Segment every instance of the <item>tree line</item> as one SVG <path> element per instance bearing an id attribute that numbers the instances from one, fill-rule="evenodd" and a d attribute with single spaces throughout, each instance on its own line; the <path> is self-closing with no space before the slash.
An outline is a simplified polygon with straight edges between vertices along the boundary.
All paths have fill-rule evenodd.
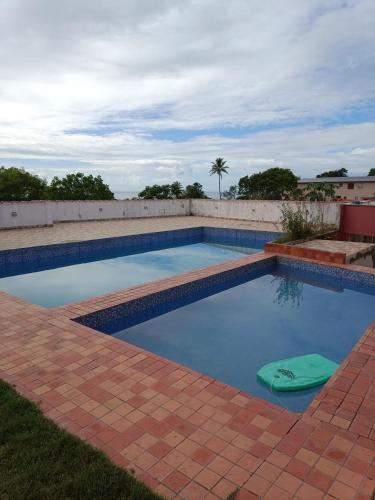
<path id="1" fill-rule="evenodd" d="M 146 199 L 173 199 L 196 198 L 207 198 L 204 192 L 203 187 L 200 183 L 196 182 L 190 185 L 187 185 L 184 189 L 180 182 L 176 181 L 172 183 L 160 185 L 156 184 L 151 186 L 146 186 L 138 195 L 139 198 Z"/>
<path id="2" fill-rule="evenodd" d="M 298 178 L 290 169 L 275 167 L 261 172 L 240 178 L 236 195 L 236 199 L 253 199 L 276 200 L 298 200 L 321 201 L 334 198 L 335 194 L 335 186 L 330 183 L 313 182 L 302 188 L 298 188 Z M 232 187 L 233 192 L 236 187 Z"/>
<path id="3" fill-rule="evenodd" d="M 96 176 L 79 173 L 68 174 L 61 178 L 55 175 L 49 184 L 46 180 L 21 168 L 11 167 L 0 167 L 0 201 L 20 201 L 43 200 L 110 200 L 114 199 L 114 194 L 109 187 L 103 180 L 100 175 Z M 203 198 L 207 198 L 204 192 L 202 185 L 198 182 L 188 185 L 184 188 L 180 182 L 177 181 L 170 184 L 146 186 L 137 196 L 144 199 Z"/>
<path id="4" fill-rule="evenodd" d="M 95 177 L 91 175 L 86 175 L 82 173 L 68 174 L 64 177 L 60 178 L 56 176 L 49 183 L 44 179 L 21 168 L 11 167 L 8 168 L 0 167 L 0 201 L 20 201 L 43 200 L 109 200 L 114 199 L 114 195 L 107 184 L 104 183 L 100 175 Z"/>
<path id="5" fill-rule="evenodd" d="M 44 179 L 21 168 L 11 167 L 0 167 L 0 201 L 61 200 L 114 200 L 114 194 L 100 176 L 86 175 L 82 173 L 72 173 L 60 178 L 55 176 L 49 183 Z M 231 199 L 257 199 L 280 200 L 284 199 L 322 201 L 335 198 L 335 187 L 333 183 L 312 182 L 303 189 L 298 187 L 298 178 L 290 169 L 274 167 L 258 173 L 241 177 L 238 184 L 232 185 L 228 190 L 221 194 L 221 181 L 223 173 L 228 174 L 229 167 L 224 159 L 219 157 L 211 164 L 210 175 L 218 175 L 220 198 Z M 141 199 L 164 199 L 207 198 L 202 185 L 197 182 L 188 185 L 184 188 L 180 182 L 176 181 L 168 184 L 146 186 L 137 196 Z M 344 168 L 328 171 L 317 174 L 316 178 L 333 177 L 347 177 L 348 171 Z M 375 167 L 369 170 L 368 176 L 375 176 Z"/>
<path id="6" fill-rule="evenodd" d="M 246 176 L 240 178 L 237 185 L 232 185 L 228 190 L 223 193 L 223 197 L 227 199 L 259 199 L 278 200 L 287 199 L 298 200 L 321 201 L 335 198 L 335 185 L 331 183 L 319 182 L 312 182 L 302 189 L 298 187 L 298 182 L 299 178 L 290 169 L 284 168 L 274 167 L 261 172 Z M 326 171 L 316 175 L 316 178 L 348 177 L 348 171 L 345 167 L 341 169 Z M 375 167 L 369 170 L 368 176 L 375 176 Z"/>

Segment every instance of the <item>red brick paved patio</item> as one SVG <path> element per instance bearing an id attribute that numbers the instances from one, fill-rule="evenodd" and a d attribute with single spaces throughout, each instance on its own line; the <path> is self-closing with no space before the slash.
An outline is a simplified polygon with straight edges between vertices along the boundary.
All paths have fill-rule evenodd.
<path id="1" fill-rule="evenodd" d="M 137 477 L 165 496 L 188 499 L 224 498 L 239 486 L 239 499 L 264 498 L 274 499 L 371 498 L 375 483 L 375 322 L 371 325 L 336 373 L 304 414 L 296 414 L 242 392 L 237 389 L 124 342 L 75 323 L 72 317 L 128 300 L 249 262 L 263 259 L 266 254 L 258 254 L 227 263 L 119 292 L 72 306 L 50 310 L 30 304 L 4 293 L 0 293 L 0 377 L 14 384 L 23 395 L 39 403 L 44 412 L 63 427 L 106 452 L 115 463 L 133 470 Z"/>

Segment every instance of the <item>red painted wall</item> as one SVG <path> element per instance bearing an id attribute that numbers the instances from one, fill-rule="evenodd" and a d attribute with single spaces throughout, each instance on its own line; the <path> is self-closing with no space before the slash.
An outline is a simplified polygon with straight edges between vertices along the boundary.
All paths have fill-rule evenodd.
<path id="1" fill-rule="evenodd" d="M 341 206 L 340 227 L 340 232 L 347 234 L 371 236 L 375 236 L 375 206 L 347 205 Z"/>

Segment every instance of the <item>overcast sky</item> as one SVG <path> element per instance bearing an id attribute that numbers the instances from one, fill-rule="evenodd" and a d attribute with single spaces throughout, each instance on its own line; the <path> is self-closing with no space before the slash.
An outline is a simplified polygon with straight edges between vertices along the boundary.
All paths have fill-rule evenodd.
<path id="1" fill-rule="evenodd" d="M 366 174 L 375 162 L 375 0 L 16 0 L 0 0 L 0 164 L 21 166 L 47 177 L 73 171 L 100 174 L 114 190 L 137 190 L 147 184 L 179 180 L 185 184 L 199 180 L 208 191 L 216 189 L 217 180 L 208 175 L 210 164 L 217 156 L 224 156 L 231 168 L 223 182 L 226 188 L 241 176 L 274 166 L 289 167 L 299 176 L 313 176 L 325 169 L 346 167 L 352 175 Z"/>

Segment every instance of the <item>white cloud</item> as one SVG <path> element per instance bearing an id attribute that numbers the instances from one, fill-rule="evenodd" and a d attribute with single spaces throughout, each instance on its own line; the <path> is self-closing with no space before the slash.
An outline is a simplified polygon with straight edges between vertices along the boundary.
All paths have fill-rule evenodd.
<path id="1" fill-rule="evenodd" d="M 232 167 L 232 177 L 225 180 L 229 184 L 243 174 L 273 165 L 289 166 L 299 175 L 313 175 L 319 170 L 335 166 L 347 166 L 352 173 L 365 172 L 374 164 L 374 114 L 369 113 L 369 103 L 375 99 L 375 29 L 375 3 L 371 0 L 283 0 L 234 0 L 230 2 L 223 0 L 89 0 L 54 2 L 47 0 L 2 0 L 0 23 L 1 42 L 0 47 L 0 156 L 9 164 L 27 165 L 31 160 L 34 169 L 49 176 L 66 171 L 63 160 L 101 175 L 116 189 L 138 189 L 146 183 L 168 181 L 176 177 L 186 183 L 197 179 L 211 189 L 215 187 L 215 179 L 208 177 L 209 162 L 217 156 L 225 156 Z M 153 138 L 153 133 L 169 129 L 194 130 L 202 135 L 177 142 Z M 220 130 L 233 126 L 233 137 L 221 136 Z M 239 127 L 254 127 L 252 134 L 236 133 Z M 323 125 L 330 118 L 336 126 Z M 51 168 L 45 167 L 47 159 L 51 161 Z"/>

